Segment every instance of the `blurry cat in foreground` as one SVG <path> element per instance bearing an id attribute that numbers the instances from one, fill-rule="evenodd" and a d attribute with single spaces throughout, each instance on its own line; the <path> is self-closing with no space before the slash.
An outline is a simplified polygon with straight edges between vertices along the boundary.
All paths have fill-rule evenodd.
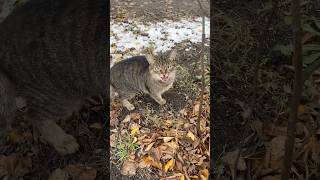
<path id="1" fill-rule="evenodd" d="M 105 34 L 106 26 L 105 19 L 107 15 L 106 11 L 107 5 L 105 0 L 31 0 L 16 8 L 0 25 L 0 127 L 9 127 L 13 121 L 17 109 L 15 98 L 20 97 L 24 99 L 28 107 L 25 118 L 34 125 L 41 134 L 41 138 L 50 144 L 61 154 L 70 154 L 75 152 L 80 148 L 76 139 L 65 131 L 57 124 L 57 120 L 65 120 L 80 109 L 86 103 L 86 99 L 98 95 L 106 97 L 108 93 L 107 84 L 109 72 L 105 47 L 107 42 Z M 0 138 L 4 130 L 0 129 Z"/>
<path id="2" fill-rule="evenodd" d="M 123 105 L 130 111 L 135 109 L 134 105 L 127 101 L 132 98 L 138 93 L 142 93 L 149 94 L 155 101 L 161 105 L 165 105 L 166 100 L 162 98 L 162 94 L 172 87 L 175 79 L 176 71 L 176 61 L 177 53 L 176 49 L 175 49 L 168 53 L 160 54 L 155 57 L 151 49 L 149 49 L 146 56 L 137 56 L 126 59 L 119 62 L 115 64 L 110 70 L 110 95 L 113 100 L 117 93 Z"/>

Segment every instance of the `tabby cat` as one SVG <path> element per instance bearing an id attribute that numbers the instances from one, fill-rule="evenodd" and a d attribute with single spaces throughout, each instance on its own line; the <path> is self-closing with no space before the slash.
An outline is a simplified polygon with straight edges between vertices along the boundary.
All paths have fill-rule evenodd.
<path id="1" fill-rule="evenodd" d="M 56 120 L 65 118 L 81 108 L 86 98 L 98 95 L 106 96 L 109 90 L 107 83 L 109 72 L 106 49 L 107 45 L 106 34 L 107 1 L 103 0 L 31 0 L 18 7 L 0 24 L 0 121 L 11 123 L 16 110 L 15 97 L 21 97 L 26 100 L 28 108 L 27 115 L 40 132 L 42 137 L 61 154 L 71 154 L 78 150 L 79 145 L 74 137 L 66 133 L 61 127 L 56 124 Z"/>
<path id="2" fill-rule="evenodd" d="M 175 79 L 176 69 L 176 59 L 177 53 L 176 48 L 169 53 L 160 54 L 156 57 L 152 52 L 152 50 L 149 50 L 146 56 L 137 56 L 133 57 L 123 60 L 118 63 L 114 64 L 111 68 L 110 73 L 110 93 L 111 99 L 114 99 L 116 93 L 118 94 L 121 101 L 123 105 L 130 111 L 135 109 L 134 105 L 129 102 L 128 100 L 134 97 L 138 92 L 142 93 L 149 94 L 155 101 L 161 105 L 165 105 L 166 100 L 162 98 L 162 94 L 172 87 Z"/>

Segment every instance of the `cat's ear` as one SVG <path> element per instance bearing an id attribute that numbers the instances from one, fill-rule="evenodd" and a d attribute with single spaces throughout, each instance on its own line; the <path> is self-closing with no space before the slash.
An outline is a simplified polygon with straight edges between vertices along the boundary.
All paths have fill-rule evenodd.
<path id="1" fill-rule="evenodd" d="M 150 65 L 154 64 L 154 60 L 155 62 L 153 54 L 148 53 L 148 54 L 145 55 L 147 60 Z"/>
<path id="2" fill-rule="evenodd" d="M 169 57 L 170 62 L 171 61 L 175 61 L 177 56 L 177 51 L 178 50 L 174 49 L 170 52 Z"/>
<path id="3" fill-rule="evenodd" d="M 147 61 L 148 61 L 150 65 L 154 64 L 155 58 L 154 57 L 153 50 L 154 50 L 152 46 L 150 47 L 145 49 L 146 56 L 145 54 Z"/>

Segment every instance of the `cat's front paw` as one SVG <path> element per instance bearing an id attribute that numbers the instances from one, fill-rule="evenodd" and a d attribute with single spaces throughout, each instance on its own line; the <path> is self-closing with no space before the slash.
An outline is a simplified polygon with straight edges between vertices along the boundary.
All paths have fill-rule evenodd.
<path id="1" fill-rule="evenodd" d="M 74 137 L 64 132 L 63 129 L 54 122 L 49 120 L 41 123 L 38 127 L 40 131 L 41 135 L 43 139 L 54 147 L 59 154 L 63 155 L 75 153 L 79 148 L 79 145 Z"/>
<path id="2" fill-rule="evenodd" d="M 126 104 L 126 106 L 125 107 L 130 111 L 134 110 L 135 108 L 133 104 Z"/>
<path id="3" fill-rule="evenodd" d="M 68 134 L 65 134 L 61 139 L 57 139 L 57 141 L 53 142 L 52 143 L 55 148 L 58 152 L 58 153 L 63 155 L 67 154 L 71 154 L 75 152 L 79 149 L 79 145 L 74 137 Z"/>
<path id="4" fill-rule="evenodd" d="M 162 105 L 166 104 L 166 100 L 165 99 L 161 99 L 158 103 L 161 105 Z"/>

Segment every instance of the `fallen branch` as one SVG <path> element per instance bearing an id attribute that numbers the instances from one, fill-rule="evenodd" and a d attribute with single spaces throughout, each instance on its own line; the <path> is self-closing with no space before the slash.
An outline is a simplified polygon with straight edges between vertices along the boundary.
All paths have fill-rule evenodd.
<path id="1" fill-rule="evenodd" d="M 296 127 L 298 115 L 298 107 L 300 103 L 300 99 L 301 95 L 303 82 L 302 71 L 303 66 L 302 61 L 302 32 L 301 28 L 300 7 L 300 0 L 292 0 L 292 14 L 293 18 L 292 27 L 294 39 L 294 49 L 293 60 L 295 71 L 295 75 L 294 90 L 293 95 L 291 101 L 290 111 L 290 115 L 287 128 L 287 137 L 285 147 L 285 154 L 283 163 L 283 167 L 281 177 L 282 180 L 289 180 L 292 163 L 295 138 Z"/>

